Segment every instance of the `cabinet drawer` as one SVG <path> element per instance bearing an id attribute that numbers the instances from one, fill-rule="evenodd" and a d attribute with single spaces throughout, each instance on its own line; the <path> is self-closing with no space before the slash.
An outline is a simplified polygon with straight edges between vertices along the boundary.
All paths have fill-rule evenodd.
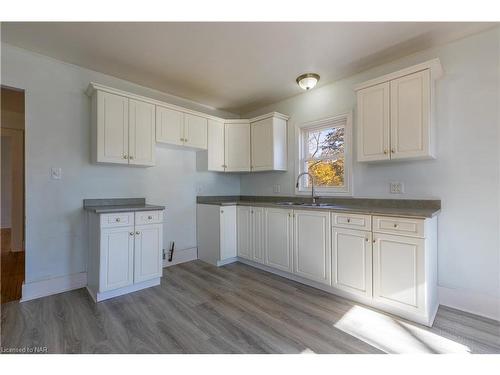
<path id="1" fill-rule="evenodd" d="M 332 213 L 332 226 L 351 229 L 355 229 L 371 231 L 371 215 L 352 214 L 336 213 Z"/>
<path id="2" fill-rule="evenodd" d="M 100 214 L 100 221 L 101 227 L 106 227 L 106 228 L 110 227 L 133 226 L 134 224 L 134 214 L 131 212 L 119 212 L 121 213 L 105 214 Z"/>
<path id="3" fill-rule="evenodd" d="M 424 220 L 419 219 L 401 218 L 389 217 L 377 216 L 373 216 L 373 232 L 385 233 L 392 234 L 415 237 L 422 238 L 424 237 Z"/>
<path id="4" fill-rule="evenodd" d="M 156 211 L 141 211 L 135 212 L 135 225 L 139 225 L 157 223 L 162 223 L 163 221 L 163 211 L 159 210 L 154 210 Z"/>

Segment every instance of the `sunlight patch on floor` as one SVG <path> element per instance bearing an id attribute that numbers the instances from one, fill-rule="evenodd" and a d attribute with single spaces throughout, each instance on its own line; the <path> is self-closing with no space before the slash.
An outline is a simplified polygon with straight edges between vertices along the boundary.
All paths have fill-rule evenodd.
<path id="1" fill-rule="evenodd" d="M 470 354 L 470 348 L 422 328 L 415 324 L 411 324 L 388 316 L 384 314 L 359 306 L 354 306 L 338 321 L 333 325 L 337 328 L 375 347 L 388 353 L 457 353 Z"/>

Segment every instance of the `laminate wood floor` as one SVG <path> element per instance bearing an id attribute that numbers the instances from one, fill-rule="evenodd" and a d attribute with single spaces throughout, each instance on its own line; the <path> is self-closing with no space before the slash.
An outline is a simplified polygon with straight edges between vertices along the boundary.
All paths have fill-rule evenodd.
<path id="1" fill-rule="evenodd" d="M 96 304 L 92 302 L 84 288 L 23 303 L 13 302 L 2 305 L 1 320 L 2 351 L 28 347 L 52 353 L 385 353 L 419 352 L 438 353 L 500 353 L 500 323 L 448 308 L 440 307 L 434 326 L 429 328 L 381 313 L 370 308 L 240 263 L 236 263 L 218 268 L 196 260 L 165 269 L 161 285 Z"/>
<path id="2" fill-rule="evenodd" d="M 25 270 L 25 251 L 19 251 L 15 252 L 11 251 L 11 229 L 3 228 L 0 233 L 1 238 L 0 241 L 1 246 L 0 269 L 1 276 L 0 279 L 0 302 L 4 303 L 21 299 L 22 285 L 24 280 Z"/>

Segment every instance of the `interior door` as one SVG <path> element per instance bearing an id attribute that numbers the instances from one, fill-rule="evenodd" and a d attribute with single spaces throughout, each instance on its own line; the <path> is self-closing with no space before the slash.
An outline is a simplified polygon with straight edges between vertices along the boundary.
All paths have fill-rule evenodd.
<path id="1" fill-rule="evenodd" d="M 162 268 L 163 263 L 162 256 L 163 243 L 162 232 L 162 224 L 148 224 L 146 225 L 140 225 L 135 227 L 135 247 L 134 280 L 135 283 L 141 282 L 157 278 L 162 276 Z"/>
<path id="2" fill-rule="evenodd" d="M 111 163 L 128 164 L 129 150 L 129 99 L 118 95 L 112 94 L 106 92 L 98 91 L 97 94 L 97 154 L 97 161 Z"/>
<path id="3" fill-rule="evenodd" d="M 244 258 L 252 260 L 252 240 L 251 236 L 252 226 L 252 208 L 247 206 L 237 206 L 237 252 L 238 256 Z"/>
<path id="4" fill-rule="evenodd" d="M 268 118 L 252 123 L 251 124 L 251 170 L 256 171 L 269 170 L 273 170 L 273 118 Z"/>
<path id="5" fill-rule="evenodd" d="M 417 158 L 429 156 L 430 134 L 430 74 L 429 70 L 426 70 L 405 76 L 395 80 L 391 81 L 391 159 Z"/>
<path id="6" fill-rule="evenodd" d="M 224 148 L 224 123 L 209 119 L 208 122 L 208 170 L 213 171 L 225 171 Z"/>
<path id="7" fill-rule="evenodd" d="M 264 220 L 264 207 L 252 207 L 251 213 L 252 219 L 252 231 L 251 236 L 252 240 L 251 242 L 252 246 L 253 260 L 260 263 L 264 263 L 265 261 L 264 235 L 265 231 Z"/>
<path id="8" fill-rule="evenodd" d="M 288 272 L 293 272 L 292 263 L 292 248 L 293 244 L 292 231 L 293 233 L 292 219 L 293 211 L 288 209 L 265 208 L 265 264 L 271 267 Z"/>
<path id="9" fill-rule="evenodd" d="M 207 149 L 207 119 L 202 117 L 189 114 L 184 114 L 184 142 L 185 146 L 193 147 L 200 149 Z"/>
<path id="10" fill-rule="evenodd" d="M 400 308 L 409 310 L 422 309 L 424 308 L 425 273 L 424 254 L 424 240 L 419 238 L 415 238 L 376 233 L 373 233 L 373 296 L 374 300 Z"/>
<path id="11" fill-rule="evenodd" d="M 250 171 L 250 127 L 249 123 L 225 123 L 225 151 L 226 171 L 234 172 L 243 171 Z"/>
<path id="12" fill-rule="evenodd" d="M 156 141 L 158 142 L 179 145 L 184 145 L 184 115 L 182 112 L 159 106 L 156 106 Z"/>
<path id="13" fill-rule="evenodd" d="M 99 291 L 102 292 L 128 286 L 134 283 L 134 226 L 120 227 L 102 229 L 101 234 L 101 242 L 100 247 L 101 251 L 100 258 L 100 279 Z"/>
<path id="14" fill-rule="evenodd" d="M 333 228 L 332 233 L 332 286 L 353 293 L 368 297 L 372 297 L 372 236 L 371 232 L 341 228 Z"/>
<path id="15" fill-rule="evenodd" d="M 300 210 L 294 210 L 294 273 L 300 276 L 311 280 L 330 285 L 331 281 L 331 248 L 330 231 L 331 229 L 330 212 L 323 212 Z"/>
<path id="16" fill-rule="evenodd" d="M 390 160 L 389 148 L 390 140 L 390 84 L 387 82 L 357 91 L 357 120 L 358 126 L 357 130 L 358 134 L 358 161 L 365 161 Z"/>
<path id="17" fill-rule="evenodd" d="M 151 104 L 130 99 L 129 102 L 129 163 L 134 165 L 155 166 L 155 106 Z"/>

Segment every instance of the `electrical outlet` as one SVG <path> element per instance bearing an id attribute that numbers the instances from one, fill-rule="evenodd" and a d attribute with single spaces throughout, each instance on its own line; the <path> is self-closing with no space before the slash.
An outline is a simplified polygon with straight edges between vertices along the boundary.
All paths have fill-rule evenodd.
<path id="1" fill-rule="evenodd" d="M 273 192 L 276 193 L 280 193 L 281 189 L 280 185 L 279 184 L 275 184 L 274 186 L 273 184 Z"/>
<path id="2" fill-rule="evenodd" d="M 50 173 L 51 178 L 55 180 L 60 180 L 62 177 L 62 170 L 63 169 L 59 168 L 52 167 Z"/>
<path id="3" fill-rule="evenodd" d="M 393 194 L 400 194 L 404 193 L 404 184 L 401 182 L 390 182 L 390 193 Z"/>

